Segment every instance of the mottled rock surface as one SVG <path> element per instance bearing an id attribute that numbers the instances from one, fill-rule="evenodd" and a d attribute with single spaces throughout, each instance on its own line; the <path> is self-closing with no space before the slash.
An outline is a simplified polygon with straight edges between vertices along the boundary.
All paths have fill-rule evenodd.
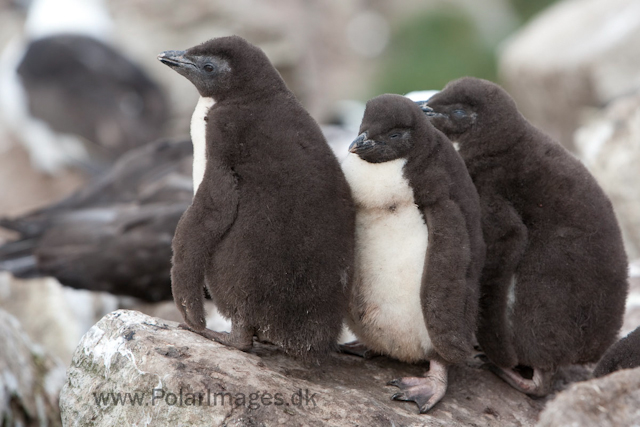
<path id="1" fill-rule="evenodd" d="M 0 309 L 0 425 L 5 426 L 57 426 L 61 425 L 58 395 L 65 379 L 65 367 L 60 361 L 32 342 L 21 327 L 17 319 Z"/>
<path id="2" fill-rule="evenodd" d="M 586 107 L 597 107 L 640 88 L 640 44 L 636 42 L 640 36 L 640 3 L 635 0 L 565 0 L 550 7 L 520 30 L 504 45 L 499 60 L 499 72 L 501 81 L 515 99 L 521 112 L 536 125 L 540 127 L 570 149 L 574 149 L 573 134 Z"/>
<path id="3" fill-rule="evenodd" d="M 487 371 L 467 366 L 452 367 L 448 394 L 428 415 L 418 415 L 416 404 L 392 401 L 389 397 L 397 390 L 385 383 L 398 376 L 421 375 L 427 366 L 408 365 L 382 357 L 366 360 L 351 356 L 335 354 L 322 366 L 314 368 L 306 367 L 287 357 L 273 346 L 257 343 L 251 353 L 245 353 L 219 345 L 188 331 L 178 329 L 176 323 L 153 318 L 134 311 L 120 310 L 106 316 L 87 333 L 76 350 L 61 397 L 62 419 L 66 426 L 161 425 L 275 425 L 310 426 L 317 425 L 402 425 L 455 426 L 534 425 L 546 401 L 532 399 L 516 391 Z"/>

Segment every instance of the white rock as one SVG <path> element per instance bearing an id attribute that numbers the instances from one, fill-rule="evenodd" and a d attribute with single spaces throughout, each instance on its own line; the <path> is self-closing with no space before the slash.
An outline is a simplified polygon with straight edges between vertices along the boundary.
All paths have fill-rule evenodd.
<path id="1" fill-rule="evenodd" d="M 640 2 L 633 0 L 564 0 L 547 9 L 512 37 L 503 47 L 499 61 L 499 73 L 504 86 L 514 97 L 520 110 L 527 118 L 550 134 L 568 148 L 573 149 L 573 135 L 585 107 L 603 105 L 611 100 L 640 88 L 640 44 L 636 43 L 640 36 Z"/>
<path id="2" fill-rule="evenodd" d="M 579 156 L 611 199 L 623 233 L 627 252 L 631 259 L 640 258 L 640 192 L 637 187 L 640 182 L 640 93 L 618 99 L 606 107 L 593 113 L 591 121 L 575 132 L 575 143 Z"/>
<path id="3" fill-rule="evenodd" d="M 17 319 L 0 308 L 0 418 L 2 425 L 13 426 L 60 425 L 60 415 L 58 403 L 58 395 L 65 380 L 65 368 L 61 361 L 33 343 L 22 329 Z"/>
<path id="4" fill-rule="evenodd" d="M 0 307 L 18 319 L 31 339 L 62 360 L 67 366 L 70 362 L 72 354 L 84 333 L 103 316 L 117 308 L 117 298 L 108 294 L 68 288 L 61 285 L 54 278 L 45 278 L 24 280 L 16 279 L 6 272 L 0 272 Z"/>

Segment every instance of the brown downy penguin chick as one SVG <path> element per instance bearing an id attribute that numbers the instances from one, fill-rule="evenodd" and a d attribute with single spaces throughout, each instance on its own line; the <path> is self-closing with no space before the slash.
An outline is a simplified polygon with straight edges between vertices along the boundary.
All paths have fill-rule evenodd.
<path id="1" fill-rule="evenodd" d="M 346 180 L 318 125 L 295 98 L 261 49 L 236 36 L 211 40 L 185 51 L 169 51 L 159 55 L 159 60 L 190 80 L 202 96 L 190 125 L 194 147 L 194 180 L 196 191 L 193 202 L 179 222 L 173 242 L 172 288 L 175 301 L 189 329 L 225 344 L 244 350 L 251 349 L 254 335 L 280 346 L 289 354 L 306 359 L 316 359 L 335 348 L 346 310 L 353 260 L 355 212 Z M 204 295 L 205 285 L 222 315 L 232 320 L 232 331 L 228 334 L 205 330 Z"/>
<path id="2" fill-rule="evenodd" d="M 494 371 L 515 388 L 531 395 L 545 395 L 550 391 L 552 375 L 558 366 L 596 362 L 614 341 L 622 323 L 627 291 L 627 262 L 620 231 L 610 201 L 585 167 L 560 145 L 528 122 L 519 112 L 514 101 L 501 87 L 488 81 L 467 77 L 452 82 L 427 102 L 424 109 L 434 126 L 459 145 L 459 153 L 464 160 L 480 196 L 484 239 L 487 246 L 487 257 L 481 280 L 480 313 L 477 338 Z"/>
<path id="3" fill-rule="evenodd" d="M 621 369 L 632 369 L 640 366 L 640 327 L 639 327 L 614 344 L 607 350 L 602 358 L 598 363 L 593 373 L 593 377 L 600 377 Z"/>
<path id="4" fill-rule="evenodd" d="M 350 147 L 350 153 L 342 164 L 356 204 L 356 259 L 353 288 L 350 300 L 348 324 L 359 340 L 356 344 L 347 345 L 345 351 L 361 347 L 408 362 L 430 360 L 430 368 L 425 377 L 396 379 L 390 383 L 402 389 L 392 398 L 417 402 L 421 413 L 426 412 L 442 398 L 446 391 L 448 364 L 462 362 L 471 354 L 477 314 L 479 278 L 483 263 L 485 250 L 482 236 L 478 195 L 462 161 L 447 138 L 432 126 L 416 104 L 403 96 L 386 94 L 368 101 L 358 137 Z"/>

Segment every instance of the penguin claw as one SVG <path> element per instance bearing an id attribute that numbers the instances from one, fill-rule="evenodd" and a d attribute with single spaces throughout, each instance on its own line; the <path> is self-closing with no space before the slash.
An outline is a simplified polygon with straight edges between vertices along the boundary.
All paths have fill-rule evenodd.
<path id="1" fill-rule="evenodd" d="M 179 323 L 178 328 L 179 329 L 186 330 L 188 331 L 195 332 L 188 324 L 184 323 Z"/>
<path id="2" fill-rule="evenodd" d="M 418 405 L 420 414 L 423 414 L 427 412 L 437 403 L 441 400 L 445 393 L 447 387 L 446 370 L 444 379 L 440 373 L 433 375 L 428 375 L 424 377 L 410 377 L 395 379 L 388 382 L 388 385 L 395 386 L 402 389 L 391 396 L 391 400 L 404 401 L 413 401 Z"/>

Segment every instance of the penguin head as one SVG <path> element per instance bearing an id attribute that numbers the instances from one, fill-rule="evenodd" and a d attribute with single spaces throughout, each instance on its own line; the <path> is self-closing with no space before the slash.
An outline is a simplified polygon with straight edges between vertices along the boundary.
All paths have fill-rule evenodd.
<path id="1" fill-rule="evenodd" d="M 201 96 L 206 97 L 210 97 L 224 87 L 229 85 L 229 75 L 231 70 L 228 60 L 222 57 L 213 55 L 200 55 L 190 54 L 189 51 L 166 51 L 157 56 L 160 61 L 185 77 L 194 84 Z"/>
<path id="2" fill-rule="evenodd" d="M 501 87 L 496 84 L 486 80 L 470 77 L 465 77 L 451 82 L 440 92 L 433 96 L 427 101 L 417 103 L 433 125 L 451 139 L 463 143 L 468 140 L 475 139 L 479 132 L 505 128 L 505 123 L 510 123 L 519 115 L 514 101 Z"/>
<path id="3" fill-rule="evenodd" d="M 428 124 L 418 106 L 412 101 L 404 96 L 389 94 L 385 94 L 374 98 L 367 102 L 365 111 L 358 136 L 349 147 L 349 151 L 357 155 L 362 159 L 370 163 L 380 163 L 406 157 L 414 146 L 417 137 L 422 131 L 420 124 Z"/>
<path id="4" fill-rule="evenodd" d="M 216 101 L 235 96 L 250 95 L 257 96 L 266 91 L 286 87 L 280 76 L 261 49 L 251 44 L 239 36 L 230 36 L 212 39 L 185 51 L 166 51 L 158 55 L 158 60 L 167 65 L 186 78 L 194 84 L 201 96 L 212 98 Z"/>

